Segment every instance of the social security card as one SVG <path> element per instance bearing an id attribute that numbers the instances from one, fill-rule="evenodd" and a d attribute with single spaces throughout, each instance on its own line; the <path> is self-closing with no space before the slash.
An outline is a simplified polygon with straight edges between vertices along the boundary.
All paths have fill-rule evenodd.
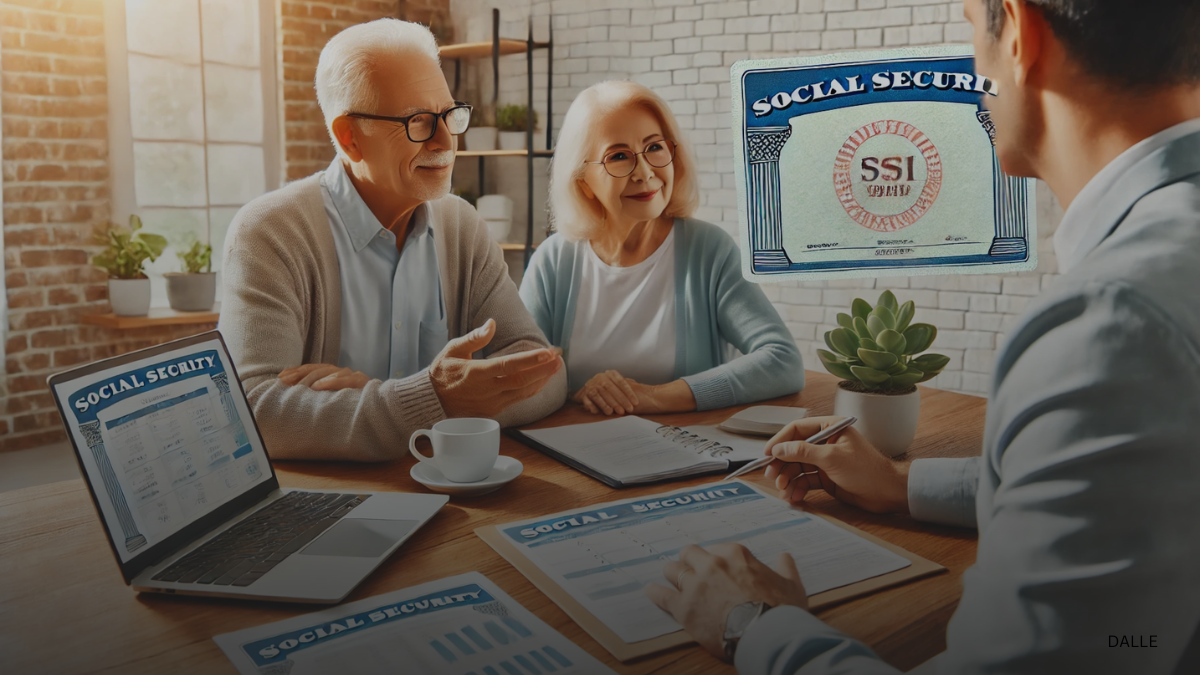
<path id="1" fill-rule="evenodd" d="M 741 61 L 732 66 L 733 125 L 740 239 L 744 276 L 751 281 L 976 273 L 1012 273 L 1036 268 L 1035 181 L 1005 175 L 994 151 L 994 128 L 986 100 L 1001 94 L 993 81 L 975 71 L 971 47 L 940 46 L 781 59 Z"/>

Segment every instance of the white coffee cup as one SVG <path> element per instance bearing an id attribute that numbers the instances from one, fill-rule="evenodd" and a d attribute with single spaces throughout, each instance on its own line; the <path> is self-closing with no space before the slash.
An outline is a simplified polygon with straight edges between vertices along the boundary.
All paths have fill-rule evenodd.
<path id="1" fill-rule="evenodd" d="M 422 429 L 413 433 L 409 443 L 410 452 L 421 461 L 433 464 L 449 481 L 463 483 L 479 482 L 487 478 L 493 469 L 498 458 L 500 435 L 498 421 L 486 418 L 454 418 L 440 421 L 434 425 L 432 430 Z M 416 439 L 421 436 L 429 437 L 433 448 L 433 456 L 429 457 L 421 454 L 416 447 Z"/>

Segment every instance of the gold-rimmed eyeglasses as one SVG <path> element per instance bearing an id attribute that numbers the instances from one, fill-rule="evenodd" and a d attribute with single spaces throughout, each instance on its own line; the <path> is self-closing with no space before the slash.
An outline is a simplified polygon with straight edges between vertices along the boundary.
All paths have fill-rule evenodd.
<path id="1" fill-rule="evenodd" d="M 643 151 L 634 153 L 626 149 L 620 149 L 612 151 L 599 161 L 585 161 L 584 164 L 602 164 L 609 175 L 615 178 L 622 178 L 630 175 L 636 168 L 638 155 L 643 156 L 651 167 L 658 168 L 664 168 L 672 163 L 677 146 L 673 141 L 659 140 L 648 144 Z"/>
<path id="2" fill-rule="evenodd" d="M 439 118 L 444 121 L 447 128 L 451 134 L 456 135 L 464 133 L 468 128 L 471 116 L 472 106 L 462 102 L 456 101 L 454 106 L 440 113 L 428 112 L 421 112 L 401 117 L 394 117 L 356 112 L 346 113 L 347 117 L 391 122 L 403 125 L 410 141 L 416 143 L 423 143 L 433 138 L 437 131 L 437 122 Z"/>

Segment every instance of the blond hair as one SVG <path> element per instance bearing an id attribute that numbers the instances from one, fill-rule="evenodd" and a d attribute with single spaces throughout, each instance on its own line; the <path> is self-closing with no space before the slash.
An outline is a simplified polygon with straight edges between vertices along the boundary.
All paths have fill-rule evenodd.
<path id="1" fill-rule="evenodd" d="M 550 168 L 549 201 L 551 225 L 569 241 L 589 240 L 599 232 L 605 222 L 605 210 L 599 202 L 586 196 L 580 186 L 586 166 L 583 162 L 598 159 L 587 156 L 593 150 L 590 131 L 602 116 L 615 114 L 634 106 L 641 106 L 657 119 L 667 140 L 677 144 L 674 160 L 674 177 L 671 197 L 662 215 L 668 217 L 690 217 L 698 204 L 695 166 L 690 146 L 683 137 L 673 114 L 663 99 L 643 85 L 626 81 L 604 81 L 587 88 L 576 97 L 566 114 Z"/>

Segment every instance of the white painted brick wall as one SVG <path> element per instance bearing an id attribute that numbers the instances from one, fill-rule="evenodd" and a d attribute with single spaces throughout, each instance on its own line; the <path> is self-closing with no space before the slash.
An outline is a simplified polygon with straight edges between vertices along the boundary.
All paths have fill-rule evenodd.
<path id="1" fill-rule="evenodd" d="M 695 150 L 702 196 L 696 217 L 719 224 L 732 234 L 737 233 L 736 194 L 729 129 L 729 67 L 738 60 L 814 54 L 834 50 L 970 42 L 973 30 L 963 17 L 961 3 L 942 0 L 487 0 L 450 0 L 459 40 L 490 38 L 490 7 L 501 8 L 504 37 L 525 38 L 527 16 L 534 17 L 535 39 L 547 39 L 547 15 L 554 14 L 555 63 L 554 126 L 557 130 L 572 99 L 582 88 L 606 79 L 633 79 L 651 87 L 668 101 Z M 1016 276 L 974 275 L 776 283 L 762 286 L 795 338 L 810 369 L 821 369 L 814 350 L 824 347 L 823 333 L 836 327 L 836 313 L 847 312 L 855 296 L 874 302 L 885 288 L 918 305 L 916 320 L 937 325 L 940 334 L 932 350 L 952 358 L 945 371 L 929 383 L 945 389 L 987 395 L 995 356 L 1032 297 L 1049 287 L 1058 275 L 1051 239 L 1063 212 L 1044 185 L 1039 185 L 1037 200 L 1039 227 L 1037 271 Z M 525 56 L 502 58 L 501 102 L 525 101 Z M 482 100 L 491 100 L 490 65 L 483 61 L 482 67 L 467 68 L 467 81 Z M 535 58 L 535 99 L 541 115 L 545 116 L 545 53 Z M 524 169 L 512 184 L 524 195 Z M 483 22 L 484 34 L 468 35 L 468 29 Z"/>

